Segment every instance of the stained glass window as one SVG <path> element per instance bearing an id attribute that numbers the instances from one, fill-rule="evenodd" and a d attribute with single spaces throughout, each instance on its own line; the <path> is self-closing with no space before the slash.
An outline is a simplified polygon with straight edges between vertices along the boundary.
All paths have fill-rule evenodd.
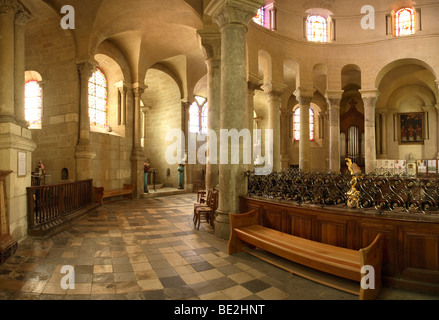
<path id="1" fill-rule="evenodd" d="M 89 110 L 90 124 L 96 126 L 107 127 L 107 81 L 105 76 L 98 67 L 91 77 L 89 81 Z"/>
<path id="2" fill-rule="evenodd" d="M 190 133 L 203 134 L 207 134 L 207 118 L 208 108 L 207 99 L 199 96 L 195 96 L 195 102 L 191 106 L 189 112 L 189 119 L 190 117 L 189 127 Z"/>
<path id="3" fill-rule="evenodd" d="M 265 7 L 260 7 L 262 8 L 259 8 L 257 13 L 255 17 L 253 19 L 254 22 L 260 25 L 265 27 Z"/>
<path id="4" fill-rule="evenodd" d="M 295 141 L 300 141 L 300 108 L 297 108 L 294 113 L 293 118 L 293 136 Z M 314 112 L 311 107 L 309 110 L 310 115 L 309 122 L 310 136 L 310 140 L 313 141 L 315 140 L 314 123 Z"/>
<path id="5" fill-rule="evenodd" d="M 208 105 L 206 102 L 202 108 L 201 121 L 201 132 L 199 133 L 207 135 L 208 131 L 207 123 L 208 121 Z"/>
<path id="6" fill-rule="evenodd" d="M 403 8 L 396 12 L 395 18 L 396 28 L 396 36 L 404 36 L 411 35 L 415 33 L 415 14 L 414 9 L 410 8 Z"/>
<path id="7" fill-rule="evenodd" d="M 190 133 L 194 133 L 198 134 L 199 132 L 199 108 L 197 102 L 194 102 L 191 106 L 189 112 L 190 123 L 189 124 L 189 129 Z"/>
<path id="8" fill-rule="evenodd" d="M 328 42 L 328 23 L 327 19 L 321 16 L 315 15 L 310 15 L 307 20 L 307 35 L 308 41 L 319 42 Z"/>
<path id="9" fill-rule="evenodd" d="M 29 122 L 29 129 L 42 129 L 42 88 L 37 81 L 32 80 L 25 83 L 25 120 Z"/>

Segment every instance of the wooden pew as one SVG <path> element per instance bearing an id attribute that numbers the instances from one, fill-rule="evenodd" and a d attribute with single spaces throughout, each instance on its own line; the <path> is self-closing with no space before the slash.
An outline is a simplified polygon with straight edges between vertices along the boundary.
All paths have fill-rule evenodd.
<path id="1" fill-rule="evenodd" d="M 230 214 L 231 232 L 228 247 L 229 255 L 245 251 L 292 273 L 326 285 L 358 295 L 361 300 L 373 300 L 379 295 L 381 288 L 381 279 L 383 236 L 379 234 L 367 248 L 355 250 L 334 246 L 294 236 L 258 225 L 258 214 L 255 210 L 242 214 Z M 374 289 L 369 288 L 367 280 L 370 276 L 370 270 L 366 269 L 362 271 L 363 267 L 372 267 L 374 272 Z M 291 264 L 285 263 L 279 258 L 273 259 L 273 255 L 278 256 L 294 263 Z M 367 285 L 357 285 L 363 281 Z M 354 287 L 352 282 L 357 283 Z M 342 281 L 346 279 L 351 281 Z"/>
<path id="2" fill-rule="evenodd" d="M 104 190 L 104 188 L 102 187 L 93 187 L 93 200 L 95 203 L 99 203 L 102 205 L 104 204 L 104 200 L 104 199 L 108 198 L 119 197 L 117 196 L 122 196 L 124 197 L 120 200 L 130 199 L 134 199 L 134 192 L 135 184 L 124 184 L 122 189 Z M 113 201 L 107 201 L 106 203 L 111 202 Z"/>

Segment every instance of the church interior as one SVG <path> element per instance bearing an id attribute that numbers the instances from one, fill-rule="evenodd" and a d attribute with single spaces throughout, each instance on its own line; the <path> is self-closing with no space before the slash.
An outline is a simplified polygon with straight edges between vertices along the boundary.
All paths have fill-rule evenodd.
<path id="1" fill-rule="evenodd" d="M 69 294 L 52 284 L 60 279 L 58 268 L 78 256 L 79 249 L 91 241 L 87 236 L 96 231 L 100 240 L 92 243 L 94 259 L 74 263 L 95 274 L 133 274 L 128 283 L 137 283 L 135 291 L 144 299 L 186 298 L 225 299 L 301 299 L 299 293 L 287 291 L 283 274 L 242 253 L 227 258 L 227 242 L 232 232 L 230 213 L 259 212 L 259 223 L 287 234 L 357 251 L 370 245 L 379 233 L 383 235 L 383 287 L 406 290 L 407 295 L 425 294 L 427 298 L 439 298 L 439 53 L 439 3 L 435 0 L 371 0 L 367 2 L 342 0 L 101 0 L 68 2 L 64 0 L 0 0 L 0 299 L 16 299 L 25 287 L 28 297 L 51 296 L 61 299 Z M 259 167 L 256 156 L 262 156 L 271 173 L 349 174 L 348 158 L 357 165 L 359 174 L 385 176 L 390 187 L 379 189 L 381 199 L 373 205 L 391 208 L 389 212 L 342 208 L 298 208 L 251 196 L 250 181 L 262 181 L 248 174 Z M 180 252 L 191 252 L 209 260 L 210 270 L 196 269 L 196 276 L 179 273 L 179 280 L 191 290 L 189 295 L 168 290 L 157 271 L 152 278 L 154 266 L 152 247 L 181 270 L 191 262 Z M 50 253 L 54 281 L 11 279 L 12 266 L 24 263 L 15 255 L 31 251 Z M 198 231 L 192 220 L 197 195 L 208 193 L 215 206 L 209 224 L 202 220 Z M 298 281 L 306 299 L 351 299 L 337 292 L 315 289 L 321 295 L 312 296 L 312 285 Z M 207 282 L 226 276 L 231 287 L 217 287 L 208 292 L 195 286 L 203 271 Z M 112 264 L 120 252 L 137 259 L 134 270 L 122 271 L 121 264 Z M 223 160 L 223 132 L 239 131 L 240 135 Z M 95 293 L 115 299 L 119 287 L 104 286 L 99 282 Z M 127 247 L 112 255 L 96 244 L 109 249 L 113 235 Z M 66 223 L 70 236 L 48 231 L 55 223 Z M 107 204 L 102 200 L 113 195 L 132 195 L 130 200 Z M 79 286 L 91 298 L 94 276 Z M 26 267 L 40 263 L 44 256 L 30 256 Z M 395 206 L 411 199 L 405 211 L 396 213 Z M 411 176 L 410 182 L 389 180 L 398 175 Z M 238 280 L 248 277 L 254 282 L 244 288 Z M 397 184 L 407 186 L 397 202 Z M 263 275 L 279 286 L 264 286 Z M 108 229 L 105 236 L 96 229 L 104 223 Z M 188 250 L 175 250 L 172 240 Z M 237 163 L 232 160 L 235 150 L 240 152 Z M 101 188 L 101 199 L 96 202 L 96 189 Z M 245 154 L 250 154 L 251 161 L 245 162 Z M 428 201 L 418 200 L 427 193 Z M 423 212 L 411 212 L 415 206 Z M 66 212 L 74 216 L 67 221 Z M 241 272 L 231 274 L 232 267 Z"/>

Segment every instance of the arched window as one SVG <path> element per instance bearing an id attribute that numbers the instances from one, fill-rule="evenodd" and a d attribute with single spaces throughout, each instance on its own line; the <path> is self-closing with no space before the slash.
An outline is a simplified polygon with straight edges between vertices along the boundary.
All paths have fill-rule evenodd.
<path id="1" fill-rule="evenodd" d="M 253 19 L 254 22 L 262 26 L 265 26 L 265 20 L 266 22 L 265 13 L 265 7 L 260 7 L 262 8 L 259 8 L 256 15 Z"/>
<path id="2" fill-rule="evenodd" d="M 42 107 L 43 103 L 42 94 L 42 89 L 38 81 L 34 80 L 30 80 L 25 83 L 25 120 L 28 121 L 30 129 L 42 129 Z"/>
<path id="3" fill-rule="evenodd" d="M 96 126 L 107 127 L 107 95 L 108 97 L 107 88 L 107 81 L 105 76 L 98 67 L 89 80 L 89 110 L 90 124 Z"/>
<path id="4" fill-rule="evenodd" d="M 317 15 L 310 15 L 307 19 L 306 28 L 307 26 L 307 37 L 308 41 L 319 42 L 328 42 L 328 21 L 325 17 Z"/>
<path id="5" fill-rule="evenodd" d="M 293 133 L 294 141 L 299 141 L 300 139 L 300 107 L 294 111 L 293 120 Z M 309 110 L 310 116 L 309 120 L 310 132 L 310 140 L 313 141 L 315 140 L 315 135 L 314 116 L 314 112 L 311 107 Z"/>
<path id="6" fill-rule="evenodd" d="M 207 99 L 196 95 L 194 103 L 190 106 L 189 115 L 190 120 L 189 125 L 189 132 L 199 134 L 207 134 L 207 118 L 208 108 Z"/>
<path id="7" fill-rule="evenodd" d="M 398 10 L 395 15 L 395 24 L 396 36 L 404 36 L 411 35 L 415 34 L 416 27 L 415 22 L 415 10 L 412 8 L 403 8 L 399 10 Z"/>

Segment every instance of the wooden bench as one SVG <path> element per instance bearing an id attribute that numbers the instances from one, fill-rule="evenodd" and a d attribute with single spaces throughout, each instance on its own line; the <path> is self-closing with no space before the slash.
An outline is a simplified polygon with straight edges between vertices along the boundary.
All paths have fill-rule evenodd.
<path id="1" fill-rule="evenodd" d="M 104 199 L 109 198 L 117 197 L 119 196 L 124 196 L 122 197 L 124 198 L 120 200 L 130 199 L 134 199 L 134 192 L 135 184 L 124 184 L 122 189 L 104 190 L 104 188 L 102 187 L 93 187 L 93 199 L 95 203 L 99 203 L 102 205 L 104 204 L 104 200 Z M 108 201 L 107 203 L 112 201 Z"/>
<path id="2" fill-rule="evenodd" d="M 379 233 L 374 241 L 366 248 L 360 249 L 359 251 L 330 245 L 294 236 L 272 229 L 264 227 L 258 224 L 258 214 L 255 210 L 242 214 L 230 214 L 231 232 L 228 247 L 229 255 L 245 251 L 292 273 L 340 290 L 359 295 L 360 300 L 371 300 L 377 297 L 381 289 L 381 273 L 383 238 Z M 370 275 L 370 271 L 362 273 L 363 266 L 373 266 L 375 280 L 374 289 L 368 289 L 368 285 L 362 286 L 357 284 L 362 282 L 363 275 Z"/>

